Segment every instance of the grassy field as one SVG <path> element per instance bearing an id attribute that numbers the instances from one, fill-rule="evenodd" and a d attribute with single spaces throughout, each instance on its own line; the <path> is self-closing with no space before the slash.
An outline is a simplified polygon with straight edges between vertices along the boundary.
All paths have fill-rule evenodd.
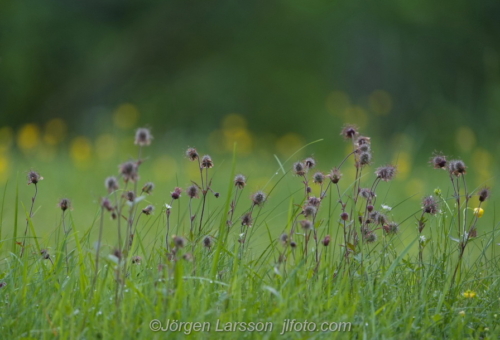
<path id="1" fill-rule="evenodd" d="M 176 147 L 149 146 L 148 130 L 138 130 L 134 144 L 132 135 L 123 139 L 125 145 L 108 157 L 84 158 L 85 141 L 65 155 L 54 155 L 49 162 L 15 154 L 11 159 L 13 169 L 2 190 L 0 242 L 0 339 L 149 339 L 184 338 L 327 339 L 344 338 L 367 339 L 499 339 L 500 290 L 499 233 L 495 213 L 496 188 L 490 192 L 478 178 L 482 165 L 475 161 L 465 168 L 459 161 L 434 159 L 434 169 L 424 161 L 396 159 L 393 165 L 378 164 L 377 159 L 388 159 L 355 129 L 344 128 L 335 157 L 308 158 L 322 140 L 309 143 L 283 157 L 272 154 L 238 154 L 238 144 L 233 144 L 233 152 L 206 158 L 202 147 L 192 150 Z"/>

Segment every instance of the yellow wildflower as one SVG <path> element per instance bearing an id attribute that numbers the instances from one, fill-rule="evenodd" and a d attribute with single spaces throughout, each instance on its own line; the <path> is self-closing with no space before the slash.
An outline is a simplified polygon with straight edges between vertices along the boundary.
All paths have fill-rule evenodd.
<path id="1" fill-rule="evenodd" d="M 468 298 L 472 298 L 476 297 L 476 292 L 475 292 L 471 290 L 466 290 L 466 291 L 462 293 L 463 297 Z"/>
<path id="2" fill-rule="evenodd" d="M 481 208 L 475 208 L 474 211 L 474 215 L 478 217 L 479 218 L 481 218 L 483 215 L 484 214 L 484 210 Z"/>

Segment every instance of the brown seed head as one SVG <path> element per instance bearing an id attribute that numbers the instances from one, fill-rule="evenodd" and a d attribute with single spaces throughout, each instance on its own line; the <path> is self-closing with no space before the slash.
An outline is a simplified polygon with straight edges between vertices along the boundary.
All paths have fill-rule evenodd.
<path id="1" fill-rule="evenodd" d="M 478 192 L 479 200 L 480 202 L 484 202 L 490 195 L 490 189 L 485 187 Z"/>
<path id="2" fill-rule="evenodd" d="M 266 200 L 266 195 L 264 192 L 260 191 L 259 191 L 255 193 L 254 193 L 251 198 L 254 205 L 261 206 Z"/>
<path id="3" fill-rule="evenodd" d="M 422 202 L 422 208 L 426 214 L 427 213 L 433 215 L 437 213 L 439 208 L 438 209 L 438 204 L 434 198 L 433 196 L 427 196 L 426 198 L 425 196 Z"/>
<path id="4" fill-rule="evenodd" d="M 176 187 L 171 193 L 171 198 L 175 200 L 180 198 L 181 197 L 182 189 L 178 187 Z"/>
<path id="5" fill-rule="evenodd" d="M 189 198 L 190 196 L 191 200 L 193 198 L 198 198 L 199 190 L 197 186 L 195 185 L 191 185 L 191 186 L 187 188 L 186 192 Z"/>
<path id="6" fill-rule="evenodd" d="M 345 124 L 341 131 L 341 135 L 346 139 L 352 139 L 359 135 L 358 129 L 355 125 L 349 124 L 346 125 Z"/>
<path id="7" fill-rule="evenodd" d="M 105 186 L 108 191 L 108 193 L 111 193 L 119 189 L 118 181 L 115 176 L 111 176 L 105 179 Z"/>
<path id="8" fill-rule="evenodd" d="M 66 198 L 60 199 L 59 206 L 63 212 L 70 208 L 71 204 L 70 200 Z"/>
<path id="9" fill-rule="evenodd" d="M 293 169 L 294 173 L 298 176 L 303 176 L 307 173 L 308 169 L 304 163 L 302 162 L 296 162 L 295 164 L 294 162 Z"/>
<path id="10" fill-rule="evenodd" d="M 304 220 L 300 221 L 300 224 L 303 230 L 304 229 L 306 231 L 311 230 L 313 225 L 311 221 L 307 220 Z"/>
<path id="11" fill-rule="evenodd" d="M 322 184 L 324 182 L 325 176 L 322 172 L 316 172 L 313 176 L 313 182 L 317 184 Z"/>
<path id="12" fill-rule="evenodd" d="M 194 148 L 188 148 L 186 152 L 186 153 L 187 158 L 193 161 L 197 160 L 199 157 L 199 155 L 196 149 Z"/>
<path id="13" fill-rule="evenodd" d="M 446 169 L 447 161 L 445 156 L 440 154 L 437 154 L 431 158 L 430 162 L 436 170 L 437 169 Z"/>
<path id="14" fill-rule="evenodd" d="M 238 175 L 236 175 L 234 179 L 234 183 L 237 188 L 242 189 L 245 187 L 246 183 L 246 177 L 244 175 L 240 174 Z"/>
<path id="15" fill-rule="evenodd" d="M 340 180 L 342 176 L 342 174 L 339 169 L 335 167 L 330 172 L 328 176 L 331 179 L 332 183 L 337 184 Z"/>
<path id="16" fill-rule="evenodd" d="M 309 158 L 305 159 L 303 163 L 304 163 L 307 169 L 311 169 L 315 167 L 316 163 L 315 159 L 311 157 L 307 157 Z"/>
<path id="17" fill-rule="evenodd" d="M 379 167 L 374 173 L 378 176 L 376 177 L 380 179 L 383 181 L 389 181 L 393 179 L 397 171 L 395 166 L 390 165 L 386 165 L 386 166 Z"/>
<path id="18" fill-rule="evenodd" d="M 201 167 L 204 168 L 212 168 L 214 165 L 212 160 L 210 156 L 208 155 L 204 155 L 201 160 Z"/>
<path id="19" fill-rule="evenodd" d="M 331 241 L 331 239 L 330 235 L 326 235 L 322 241 L 321 242 L 325 247 L 328 246 Z"/>
<path id="20" fill-rule="evenodd" d="M 143 186 L 142 191 L 143 192 L 147 194 L 151 194 L 154 189 L 154 183 L 150 182 L 148 182 Z"/>
<path id="21" fill-rule="evenodd" d="M 138 178 L 138 166 L 136 162 L 130 161 L 128 161 L 120 165 L 119 169 L 121 174 L 126 182 L 130 181 L 134 182 L 139 179 Z"/>
<path id="22" fill-rule="evenodd" d="M 28 180 L 28 185 L 31 184 L 35 184 L 35 185 L 41 180 L 43 180 L 43 177 L 40 176 L 38 172 L 31 170 L 28 174 L 27 176 Z"/>
<path id="23" fill-rule="evenodd" d="M 150 215 L 152 214 L 154 210 L 154 206 L 153 205 L 149 205 L 145 207 L 142 211 L 145 215 Z"/>
<path id="24" fill-rule="evenodd" d="M 135 140 L 135 144 L 141 146 L 145 146 L 150 145 L 151 141 L 153 138 L 148 128 L 140 128 L 136 130 Z"/>
<path id="25" fill-rule="evenodd" d="M 465 174 L 466 174 L 466 166 L 464 162 L 460 160 L 453 160 L 449 162 L 448 167 L 449 173 L 458 177 Z"/>

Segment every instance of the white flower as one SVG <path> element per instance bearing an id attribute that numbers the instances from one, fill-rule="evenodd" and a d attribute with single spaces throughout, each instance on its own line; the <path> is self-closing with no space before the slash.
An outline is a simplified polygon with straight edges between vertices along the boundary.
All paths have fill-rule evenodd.
<path id="1" fill-rule="evenodd" d="M 167 209 L 171 209 L 172 208 L 169 204 L 165 204 L 166 208 Z"/>
<path id="2" fill-rule="evenodd" d="M 423 243 L 426 241 L 426 237 L 423 235 L 421 235 L 419 239 L 420 242 Z"/>
<path id="3" fill-rule="evenodd" d="M 383 209 L 387 211 L 391 211 L 392 209 L 393 208 L 387 205 L 382 204 L 381 206 L 382 208 Z"/>

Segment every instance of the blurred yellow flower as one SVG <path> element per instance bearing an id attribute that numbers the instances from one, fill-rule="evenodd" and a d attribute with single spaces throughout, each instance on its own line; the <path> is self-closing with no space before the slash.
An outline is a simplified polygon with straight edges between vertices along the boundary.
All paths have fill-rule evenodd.
<path id="1" fill-rule="evenodd" d="M 456 142 L 459 149 L 465 152 L 468 152 L 472 150 L 476 143 L 476 139 L 474 131 L 469 127 L 465 126 L 461 126 L 456 132 Z"/>
<path id="2" fill-rule="evenodd" d="M 11 127 L 5 126 L 0 128 L 0 153 L 7 151 L 11 146 L 13 138 L 13 132 Z"/>
<path id="3" fill-rule="evenodd" d="M 65 139 L 67 132 L 67 127 L 65 122 L 61 119 L 53 119 L 46 123 L 45 128 L 45 133 L 43 139 L 46 144 L 51 145 L 56 145 L 60 143 Z"/>
<path id="4" fill-rule="evenodd" d="M 35 148 L 39 144 L 40 136 L 40 131 L 37 125 L 33 124 L 25 124 L 20 130 L 17 137 L 17 144 L 21 150 L 26 151 Z"/>
<path id="5" fill-rule="evenodd" d="M 178 166 L 177 161 L 173 158 L 166 155 L 162 155 L 154 161 L 152 169 L 153 170 L 154 180 L 157 182 L 167 182 L 171 181 L 175 179 L 178 173 Z M 199 176 L 199 168 L 194 166 L 190 168 L 197 170 L 193 176 L 195 178 L 198 178 L 194 176 Z"/>
<path id="6" fill-rule="evenodd" d="M 6 182 L 8 177 L 9 163 L 9 161 L 7 157 L 2 155 L 0 155 L 0 183 L 2 183 L 2 184 Z"/>
<path id="7" fill-rule="evenodd" d="M 483 215 L 484 214 L 484 210 L 481 208 L 475 208 L 474 211 L 474 215 L 478 217 L 479 218 L 481 218 Z"/>
<path id="8" fill-rule="evenodd" d="M 331 115 L 342 117 L 344 112 L 349 108 L 351 103 L 349 97 L 347 93 L 340 91 L 334 91 L 330 94 L 329 94 L 326 100 L 326 107 L 329 113 L 333 114 Z"/>
<path id="9" fill-rule="evenodd" d="M 289 133 L 277 139 L 276 145 L 276 149 L 278 153 L 281 157 L 289 157 L 303 147 L 305 143 L 304 139 L 299 135 L 295 133 Z M 302 150 L 296 154 L 295 157 L 298 158 L 303 154 L 303 150 Z"/>
<path id="10" fill-rule="evenodd" d="M 113 121 L 116 126 L 122 129 L 130 129 L 136 125 L 139 117 L 139 112 L 136 106 L 129 103 L 126 103 L 119 106 L 115 111 L 113 115 Z"/>
<path id="11" fill-rule="evenodd" d="M 84 166 L 91 159 L 92 147 L 90 140 L 87 137 L 80 136 L 73 139 L 71 143 L 70 152 L 71 157 L 75 164 L 80 167 Z"/>
<path id="12" fill-rule="evenodd" d="M 371 93 L 369 97 L 369 102 L 371 110 L 380 115 L 388 115 L 392 108 L 392 100 L 391 96 L 387 91 L 381 90 L 377 90 Z"/>
<path id="13" fill-rule="evenodd" d="M 100 160 L 106 160 L 110 159 L 115 155 L 118 144 L 114 136 L 110 134 L 102 134 L 96 139 L 95 144 L 95 151 L 97 155 Z"/>
<path id="14" fill-rule="evenodd" d="M 475 292 L 471 290 L 468 290 L 462 293 L 463 297 L 468 298 L 472 298 L 476 297 L 476 292 Z"/>

